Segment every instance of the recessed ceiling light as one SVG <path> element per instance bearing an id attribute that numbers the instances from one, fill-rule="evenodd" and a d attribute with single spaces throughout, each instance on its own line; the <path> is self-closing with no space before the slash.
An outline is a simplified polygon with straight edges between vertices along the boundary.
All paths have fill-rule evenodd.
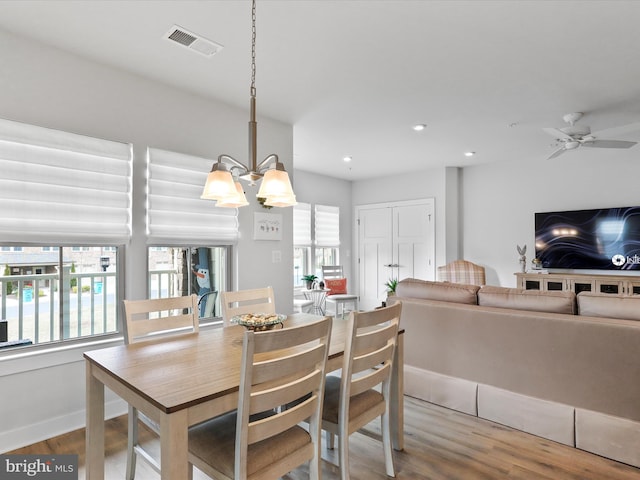
<path id="1" fill-rule="evenodd" d="M 413 129 L 416 131 L 421 131 L 425 129 L 427 125 L 425 124 L 417 124 L 413 126 Z"/>
<path id="2" fill-rule="evenodd" d="M 468 157 L 471 157 L 475 155 L 475 152 L 471 151 L 467 151 L 469 152 L 465 152 L 464 155 Z"/>
<path id="3" fill-rule="evenodd" d="M 350 162 L 352 161 L 352 157 L 350 156 L 345 156 L 344 158 L 343 156 L 343 161 L 346 162 Z"/>

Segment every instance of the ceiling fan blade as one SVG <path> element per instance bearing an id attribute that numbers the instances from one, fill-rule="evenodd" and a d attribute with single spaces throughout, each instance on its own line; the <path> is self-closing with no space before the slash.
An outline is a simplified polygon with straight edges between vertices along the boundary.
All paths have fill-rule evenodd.
<path id="1" fill-rule="evenodd" d="M 625 134 L 633 132 L 640 131 L 640 122 L 635 122 L 637 123 L 633 123 L 621 126 L 611 128 L 594 132 L 590 135 L 603 138 L 620 136 Z"/>
<path id="2" fill-rule="evenodd" d="M 560 130 L 555 128 L 543 128 L 544 131 L 555 138 L 558 139 L 562 140 L 569 141 L 573 140 L 573 138 Z"/>
<path id="3" fill-rule="evenodd" d="M 598 148 L 629 148 L 637 144 L 637 142 L 626 141 L 614 140 L 596 140 L 592 141 L 586 141 L 581 145 L 585 147 Z"/>
<path id="4" fill-rule="evenodd" d="M 552 153 L 547 159 L 548 160 L 555 158 L 564 153 L 566 150 L 563 146 Z"/>

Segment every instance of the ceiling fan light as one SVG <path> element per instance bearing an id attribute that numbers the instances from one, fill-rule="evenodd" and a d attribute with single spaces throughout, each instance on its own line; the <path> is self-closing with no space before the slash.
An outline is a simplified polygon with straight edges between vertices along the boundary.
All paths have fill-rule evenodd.
<path id="1" fill-rule="evenodd" d="M 266 198 L 268 200 L 272 197 L 277 197 L 281 198 L 286 197 L 295 197 L 289 178 L 288 174 L 283 168 L 282 170 L 277 167 L 265 172 L 263 178 L 257 197 Z"/>
<path id="2" fill-rule="evenodd" d="M 241 184 L 237 180 L 235 183 L 236 194 L 222 199 L 217 202 L 215 206 L 226 208 L 235 208 L 245 206 L 249 204 L 247 200 Z"/>
<path id="3" fill-rule="evenodd" d="M 217 162 L 212 170 L 208 175 L 201 198 L 211 200 L 220 200 L 237 195 L 236 188 L 231 173 L 223 168 L 216 168 Z"/>

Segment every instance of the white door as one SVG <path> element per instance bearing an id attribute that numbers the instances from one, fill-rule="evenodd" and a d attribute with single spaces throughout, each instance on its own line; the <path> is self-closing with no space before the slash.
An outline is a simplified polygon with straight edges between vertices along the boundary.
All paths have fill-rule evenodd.
<path id="1" fill-rule="evenodd" d="M 434 203 L 432 199 L 422 201 L 389 203 L 357 207 L 358 231 L 359 290 L 360 309 L 372 309 L 380 305 L 386 298 L 386 289 L 384 285 L 389 279 L 419 278 L 426 280 L 435 280 L 434 258 L 435 254 Z"/>
<path id="2" fill-rule="evenodd" d="M 379 208 L 375 209 L 363 209 L 358 217 L 359 237 L 358 253 L 359 270 L 359 309 L 370 310 L 380 305 L 382 300 L 386 297 L 384 284 L 392 274 L 390 266 L 393 261 L 392 229 L 393 215 L 392 208 Z"/>

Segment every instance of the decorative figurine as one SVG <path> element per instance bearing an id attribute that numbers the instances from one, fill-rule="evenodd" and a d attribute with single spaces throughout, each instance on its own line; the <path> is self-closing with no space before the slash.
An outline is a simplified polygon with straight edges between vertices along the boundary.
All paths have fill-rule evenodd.
<path id="1" fill-rule="evenodd" d="M 525 245 L 521 248 L 518 244 L 517 246 L 517 250 L 520 255 L 519 263 L 520 263 L 522 273 L 526 273 L 526 252 L 527 246 Z"/>

